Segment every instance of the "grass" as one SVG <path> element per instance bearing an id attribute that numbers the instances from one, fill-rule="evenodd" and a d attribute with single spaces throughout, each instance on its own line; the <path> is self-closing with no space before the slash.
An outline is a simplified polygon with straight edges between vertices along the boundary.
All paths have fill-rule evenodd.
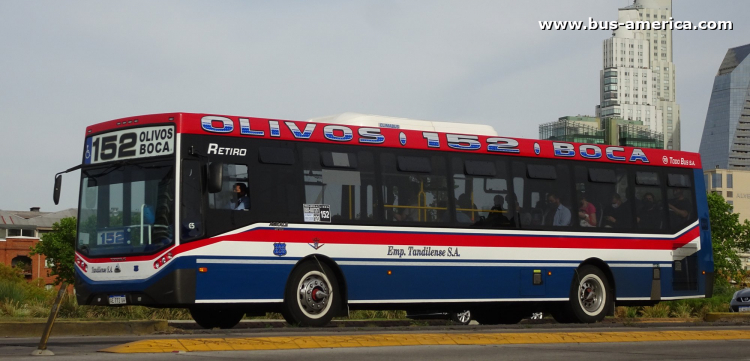
<path id="1" fill-rule="evenodd" d="M 670 313 L 670 305 L 665 303 L 661 303 L 656 305 L 643 307 L 640 312 L 643 317 L 648 318 L 665 318 L 669 317 Z"/>
<path id="2" fill-rule="evenodd" d="M 633 318 L 637 317 L 660 318 L 672 317 L 673 318 L 703 318 L 707 313 L 714 312 L 728 312 L 731 298 L 737 288 L 725 281 L 717 279 L 712 298 L 703 298 L 687 299 L 672 301 L 664 301 L 654 306 L 640 307 L 617 307 L 615 316 L 619 318 Z"/>

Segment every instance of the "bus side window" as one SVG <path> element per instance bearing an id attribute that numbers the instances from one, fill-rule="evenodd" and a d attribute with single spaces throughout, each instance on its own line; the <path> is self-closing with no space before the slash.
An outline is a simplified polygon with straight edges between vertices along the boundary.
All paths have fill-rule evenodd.
<path id="1" fill-rule="evenodd" d="M 572 209 L 572 200 L 570 193 L 569 171 L 567 165 L 553 165 L 548 163 L 535 162 L 524 165 L 526 167 L 514 166 L 514 176 L 525 176 L 524 189 L 524 202 L 530 202 L 522 208 L 521 223 L 529 222 L 531 227 L 535 228 L 544 227 L 569 227 L 573 224 L 574 216 Z"/>
<path id="2" fill-rule="evenodd" d="M 374 174 L 374 165 L 372 153 L 367 151 L 347 152 L 338 148 L 328 147 L 315 148 L 311 147 L 306 147 L 302 150 L 305 197 L 305 204 L 312 204 L 321 205 L 330 210 L 330 221 L 334 223 L 345 223 L 357 220 L 374 220 L 373 204 Z"/>
<path id="3" fill-rule="evenodd" d="M 426 155 L 422 156 L 396 156 L 391 153 L 381 153 L 381 180 L 383 187 L 383 205 L 387 221 L 419 223 L 429 222 L 434 223 L 447 223 L 450 219 L 448 212 L 448 197 L 445 161 L 443 157 Z M 411 154 L 421 154 L 415 152 Z"/>
<path id="4" fill-rule="evenodd" d="M 697 218 L 697 213 L 695 210 L 695 203 L 693 198 L 692 177 L 687 173 L 670 173 L 666 175 L 668 188 L 667 193 L 667 204 L 669 212 L 669 216 L 670 228 L 672 232 L 677 232 L 692 224 Z"/>
<path id="5" fill-rule="evenodd" d="M 636 228 L 641 229 L 645 231 L 650 230 L 654 231 L 666 229 L 666 224 L 664 214 L 664 197 L 662 193 L 662 182 L 659 173 L 655 172 L 636 171 L 635 183 L 636 211 Z"/>
<path id="6" fill-rule="evenodd" d="M 606 228 L 632 228 L 632 207 L 628 197 L 628 179 L 627 172 L 623 169 L 597 165 L 589 166 L 575 166 L 575 185 L 577 202 L 576 207 L 576 214 L 578 218 L 580 227 L 589 228 L 601 227 Z"/>
<path id="7" fill-rule="evenodd" d="M 223 169 L 222 190 L 217 193 L 209 194 L 209 208 L 214 209 L 245 210 L 249 210 L 251 206 L 248 188 L 249 183 L 248 174 L 248 169 L 247 165 L 241 164 L 223 164 Z"/>
<path id="8" fill-rule="evenodd" d="M 460 226 L 474 226 L 488 228 L 508 228 L 512 227 L 510 220 L 509 207 L 507 201 L 509 191 L 507 179 L 506 163 L 502 161 L 494 161 L 467 159 L 463 160 L 458 157 L 453 157 L 452 162 L 454 189 L 454 197 L 456 201 L 456 219 Z"/>

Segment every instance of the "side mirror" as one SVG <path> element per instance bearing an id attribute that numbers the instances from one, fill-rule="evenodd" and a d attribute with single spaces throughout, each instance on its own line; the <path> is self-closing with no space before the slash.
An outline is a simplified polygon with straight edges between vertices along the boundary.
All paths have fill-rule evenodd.
<path id="1" fill-rule="evenodd" d="M 209 193 L 217 193 L 222 190 L 223 170 L 223 164 L 218 162 L 214 162 L 208 165 L 207 189 Z"/>
<path id="2" fill-rule="evenodd" d="M 53 200 L 55 205 L 58 205 L 61 191 L 62 174 L 57 174 L 55 177 L 54 187 L 53 196 Z"/>

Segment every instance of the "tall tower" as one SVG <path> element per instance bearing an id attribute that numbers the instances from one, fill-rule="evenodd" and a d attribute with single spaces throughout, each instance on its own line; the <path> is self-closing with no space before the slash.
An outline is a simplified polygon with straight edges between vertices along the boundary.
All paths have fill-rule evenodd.
<path id="1" fill-rule="evenodd" d="M 680 149 L 680 115 L 679 106 L 675 102 L 675 69 L 672 59 L 672 30 L 667 21 L 671 20 L 672 0 L 635 0 L 633 4 L 618 10 L 618 22 L 623 23 L 632 22 L 633 26 L 622 26 L 615 30 L 612 37 L 603 41 L 603 69 L 600 74 L 600 105 L 596 108 L 597 115 L 603 119 L 618 117 L 628 120 L 640 121 L 651 130 L 665 134 L 664 145 L 665 149 Z M 659 29 L 653 26 L 653 22 L 660 22 Z"/>
<path id="2" fill-rule="evenodd" d="M 750 43 L 742 46 L 729 49 L 726 54 L 715 77 L 699 150 L 704 170 L 719 168 L 724 169 L 750 169 Z"/>

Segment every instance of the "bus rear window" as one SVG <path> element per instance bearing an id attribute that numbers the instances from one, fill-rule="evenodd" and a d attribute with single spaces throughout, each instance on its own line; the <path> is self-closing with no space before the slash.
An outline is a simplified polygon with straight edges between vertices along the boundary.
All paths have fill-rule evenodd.
<path id="1" fill-rule="evenodd" d="M 674 174 L 670 173 L 669 175 L 668 173 L 668 185 L 671 187 L 678 187 L 687 188 L 691 187 L 691 183 L 690 178 L 688 175 L 684 174 Z"/>

